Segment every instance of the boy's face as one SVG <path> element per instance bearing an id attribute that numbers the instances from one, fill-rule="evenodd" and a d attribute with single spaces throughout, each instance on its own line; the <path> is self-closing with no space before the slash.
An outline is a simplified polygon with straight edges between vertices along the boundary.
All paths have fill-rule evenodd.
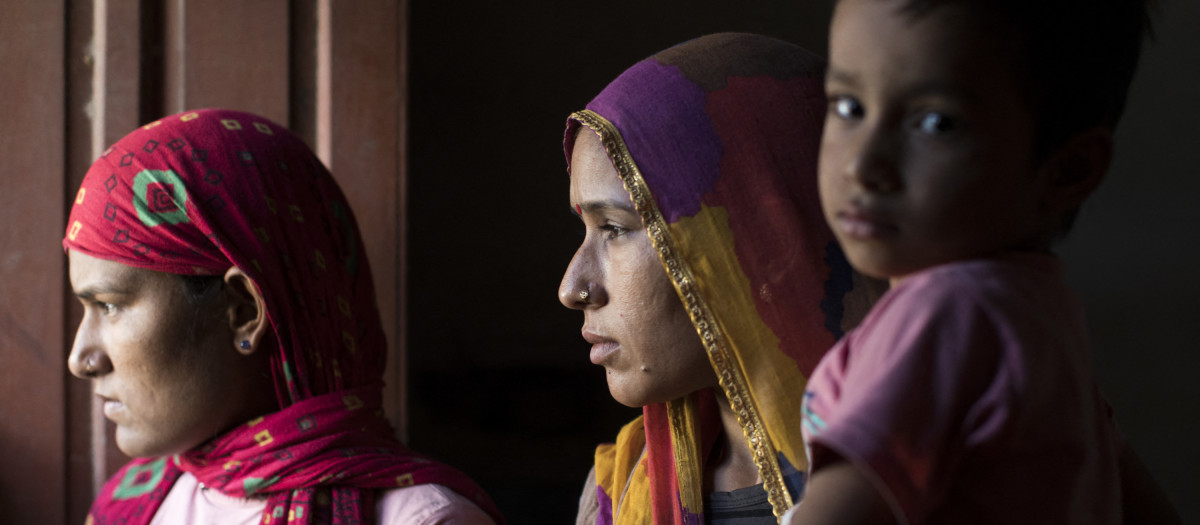
<path id="1" fill-rule="evenodd" d="M 900 12 L 894 0 L 840 0 L 831 27 L 829 72 L 826 85 L 830 102 L 820 157 L 820 189 L 825 215 L 853 265 L 867 275 L 894 280 L 935 265 L 982 256 L 1004 250 L 1047 249 L 1052 228 L 1039 203 L 1044 177 L 1033 161 L 1034 119 L 1023 97 L 1012 32 L 993 23 L 977 8 L 956 4 L 944 5 L 915 17 Z"/>

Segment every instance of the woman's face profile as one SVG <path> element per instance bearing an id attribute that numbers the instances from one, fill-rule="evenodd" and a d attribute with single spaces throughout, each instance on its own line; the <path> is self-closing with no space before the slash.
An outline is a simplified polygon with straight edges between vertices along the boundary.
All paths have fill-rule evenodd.
<path id="1" fill-rule="evenodd" d="M 69 255 L 69 275 L 74 292 L 83 305 L 84 313 L 67 363 L 74 376 L 93 379 L 94 392 L 103 404 L 104 415 L 116 424 L 116 444 L 127 456 L 142 457 L 178 453 L 194 447 L 243 420 L 245 407 L 256 404 L 246 400 L 247 374 L 243 371 L 252 369 L 235 347 L 224 296 L 193 306 L 182 279 L 175 275 L 137 268 L 71 251 Z"/>
<path id="2" fill-rule="evenodd" d="M 630 197 L 596 134 L 587 128 L 580 128 L 572 154 L 570 191 L 571 207 L 580 216 L 585 228 L 585 236 L 568 267 L 559 288 L 559 300 L 569 308 L 582 310 L 584 314 L 583 336 L 591 345 L 590 360 L 606 369 L 610 393 L 620 403 L 633 407 L 671 400 L 705 387 L 717 385 L 717 381 L 699 337 L 672 286 Z"/>

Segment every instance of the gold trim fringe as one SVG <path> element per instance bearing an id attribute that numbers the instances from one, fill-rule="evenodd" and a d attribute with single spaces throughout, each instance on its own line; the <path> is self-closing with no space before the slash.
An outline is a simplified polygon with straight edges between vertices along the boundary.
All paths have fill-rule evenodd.
<path id="1" fill-rule="evenodd" d="M 571 117 L 600 135 L 602 143 L 631 198 L 649 234 L 655 248 L 705 347 L 720 383 L 745 435 L 777 520 L 794 504 L 784 483 L 775 448 L 771 442 L 756 405 L 752 401 L 747 379 L 729 352 L 727 340 L 708 305 L 697 291 L 692 271 L 680 255 L 675 241 L 621 135 L 611 122 L 590 109 L 573 113 Z M 688 501 L 700 497 L 700 473 L 697 446 L 691 439 L 672 439 L 682 500 L 695 510 L 699 502 Z M 675 415 L 682 404 L 673 402 L 668 404 L 673 434 L 688 436 L 691 417 Z"/>

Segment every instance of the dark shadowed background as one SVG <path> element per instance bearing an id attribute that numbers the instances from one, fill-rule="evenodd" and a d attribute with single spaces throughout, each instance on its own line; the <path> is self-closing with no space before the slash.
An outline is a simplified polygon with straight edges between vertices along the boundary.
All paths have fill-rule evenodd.
<path id="1" fill-rule="evenodd" d="M 115 447 L 90 383 L 70 377 L 64 362 L 81 312 L 69 289 L 60 238 L 81 177 L 99 152 L 139 124 L 192 107 L 226 107 L 256 112 L 292 128 L 316 150 L 342 186 L 361 225 L 390 347 L 385 409 L 412 446 L 471 473 L 493 496 L 511 523 L 570 523 L 595 445 L 613 438 L 621 425 L 638 413 L 609 398 L 602 370 L 590 364 L 580 330 L 582 315 L 558 304 L 556 287 L 583 231 L 568 209 L 568 182 L 560 143 L 566 119 L 632 63 L 676 43 L 718 30 L 773 34 L 824 55 L 831 0 L 687 1 L 280 0 L 0 0 L 0 392 L 0 523 L 80 524 L 101 482 L 127 460 Z M 1161 0 L 1157 42 L 1147 48 L 1117 140 L 1117 155 L 1110 177 L 1084 210 L 1062 252 L 1071 280 L 1087 302 L 1098 376 L 1125 433 L 1189 523 L 1200 523 L 1200 384 L 1192 378 L 1200 369 L 1200 206 L 1193 204 L 1200 192 L 1200 1 Z"/>

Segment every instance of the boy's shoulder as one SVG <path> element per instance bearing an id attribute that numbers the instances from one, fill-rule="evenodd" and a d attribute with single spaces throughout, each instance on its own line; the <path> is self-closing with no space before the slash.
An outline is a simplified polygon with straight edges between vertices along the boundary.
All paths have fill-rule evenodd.
<path id="1" fill-rule="evenodd" d="M 1060 261 L 1052 255 L 1034 254 L 1017 254 L 984 259 L 961 261 L 930 268 L 909 276 L 886 294 L 846 341 L 859 352 L 891 354 L 895 352 L 932 351 L 942 359 L 954 356 L 1023 355 L 1028 348 L 1079 347 L 1086 342 L 1082 303 L 1063 280 Z"/>
<path id="2" fill-rule="evenodd" d="M 1052 254 L 1043 253 L 1011 252 L 991 257 L 957 261 L 928 268 L 915 273 L 902 280 L 893 290 L 904 293 L 918 292 L 925 294 L 933 290 L 947 289 L 960 291 L 971 289 L 1004 291 L 1022 282 L 1061 283 L 1063 279 L 1063 266 L 1060 260 Z"/>
<path id="3" fill-rule="evenodd" d="M 929 268 L 908 276 L 886 293 L 869 316 L 885 324 L 936 323 L 969 323 L 969 319 L 989 318 L 994 320 L 1013 316 L 1038 315 L 1048 308 L 1063 314 L 1079 310 L 1081 305 L 1064 281 L 1061 261 L 1051 254 L 1010 253 L 994 257 L 958 261 Z"/>

